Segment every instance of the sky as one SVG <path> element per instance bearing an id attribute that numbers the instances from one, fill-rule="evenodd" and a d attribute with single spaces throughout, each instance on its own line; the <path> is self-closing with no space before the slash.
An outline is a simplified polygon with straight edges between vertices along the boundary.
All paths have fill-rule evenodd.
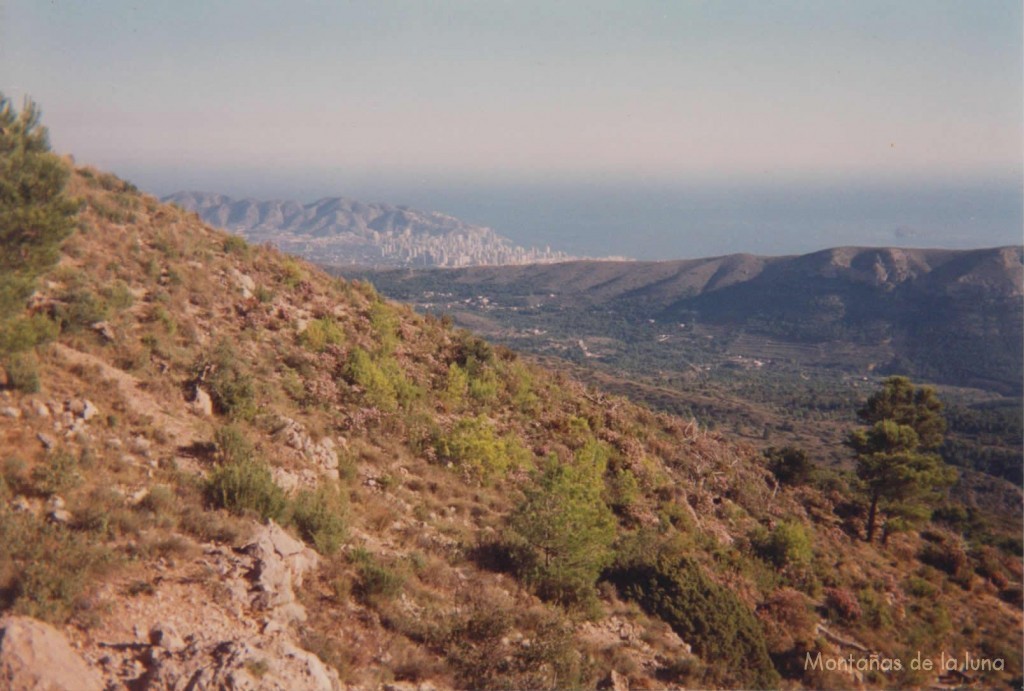
<path id="1" fill-rule="evenodd" d="M 0 4 L 0 90 L 19 101 L 26 93 L 40 104 L 55 149 L 128 178 L 157 195 L 188 189 L 307 201 L 334 194 L 468 212 L 491 226 L 486 198 L 503 209 L 530 189 L 693 189 L 705 187 L 888 185 L 1012 189 L 1021 187 L 1024 109 L 1021 0 L 827 0 L 531 1 L 527 0 L 268 2 L 253 0 L 179 0 L 171 4 L 113 0 L 3 0 Z M 1011 199 L 1004 225 L 1020 218 Z M 512 227 L 529 221 L 495 213 Z M 543 222 L 558 227 L 556 210 Z"/>

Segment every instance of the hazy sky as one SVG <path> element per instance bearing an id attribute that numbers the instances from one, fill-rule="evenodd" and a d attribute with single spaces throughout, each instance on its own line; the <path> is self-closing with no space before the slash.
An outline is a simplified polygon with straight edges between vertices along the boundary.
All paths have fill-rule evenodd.
<path id="1" fill-rule="evenodd" d="M 606 1 L 326 2 L 197 1 L 159 2 L 3 0 L 0 4 L 0 90 L 17 98 L 29 93 L 42 107 L 56 149 L 156 186 L 189 187 L 189 175 L 300 174 L 331 170 L 336 180 L 487 181 L 802 179 L 1015 179 L 1022 171 L 1022 4 L 1020 0 L 676 1 Z"/>

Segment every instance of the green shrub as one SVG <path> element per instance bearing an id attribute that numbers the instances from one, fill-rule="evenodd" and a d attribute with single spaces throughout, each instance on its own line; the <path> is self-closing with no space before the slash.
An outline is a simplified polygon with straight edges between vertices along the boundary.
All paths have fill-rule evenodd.
<path id="1" fill-rule="evenodd" d="M 861 607 L 863 620 L 872 630 L 879 631 L 892 628 L 893 622 L 893 616 L 891 608 L 877 592 L 869 588 L 865 588 L 860 592 L 858 597 Z"/>
<path id="2" fill-rule="evenodd" d="M 4 329 L 0 329 L 0 333 L 6 331 L 11 320 L 24 311 L 28 299 L 35 289 L 34 276 L 16 272 L 12 267 L 8 267 L 8 274 L 0 273 L 0 324 L 4 324 Z M 4 340 L 0 339 L 0 344 Z"/>
<path id="3" fill-rule="evenodd" d="M 70 616 L 95 577 L 114 563 L 114 557 L 108 550 L 90 541 L 88 534 L 74 532 L 48 522 L 41 521 L 26 513 L 16 513 L 0 507 L 0 580 L 0 611 L 7 610 L 57 623 L 63 623 Z"/>
<path id="4" fill-rule="evenodd" d="M 62 301 L 53 308 L 53 319 L 59 324 L 61 332 L 75 332 L 106 319 L 108 312 L 108 307 L 101 298 L 88 289 L 77 289 L 62 295 Z"/>
<path id="5" fill-rule="evenodd" d="M 924 598 L 930 598 L 936 593 L 937 589 L 933 584 L 926 580 L 916 576 L 911 576 L 907 581 L 905 589 L 907 593 L 915 597 Z"/>
<path id="6" fill-rule="evenodd" d="M 193 366 L 194 375 L 193 384 L 203 386 L 209 393 L 216 411 L 236 419 L 248 420 L 254 416 L 257 408 L 254 385 L 250 373 L 243 368 L 241 361 L 230 342 L 223 340 L 216 345 L 210 356 L 200 356 Z"/>
<path id="7" fill-rule="evenodd" d="M 286 507 L 287 501 L 284 492 L 274 481 L 269 468 L 264 462 L 251 458 L 227 462 L 214 469 L 207 481 L 205 490 L 208 501 L 214 506 L 226 509 L 235 514 L 255 513 L 263 519 L 279 519 Z"/>
<path id="8" fill-rule="evenodd" d="M 460 419 L 449 433 L 440 437 L 435 443 L 435 450 L 441 460 L 450 462 L 467 474 L 479 481 L 488 482 L 503 475 L 512 467 L 524 464 L 528 458 L 528 453 L 514 438 L 501 436 L 495 431 L 493 423 L 483 414 L 475 417 Z"/>
<path id="9" fill-rule="evenodd" d="M 397 408 L 398 400 L 394 385 L 388 376 L 374 360 L 368 352 L 361 348 L 355 348 L 350 355 L 346 368 L 346 375 L 350 382 L 362 388 L 366 399 L 369 404 L 384 411 L 392 411 Z"/>
<path id="10" fill-rule="evenodd" d="M 618 468 L 607 480 L 606 492 L 609 504 L 616 512 L 621 514 L 626 511 L 636 502 L 640 495 L 640 489 L 639 484 L 633 472 L 627 468 Z"/>
<path id="11" fill-rule="evenodd" d="M 134 296 L 126 283 L 121 280 L 117 280 L 112 284 L 102 289 L 101 294 L 110 309 L 117 311 L 122 311 L 131 307 L 134 302 Z"/>
<path id="12" fill-rule="evenodd" d="M 307 277 L 306 273 L 301 264 L 295 259 L 286 256 L 281 260 L 280 265 L 281 272 L 280 279 L 283 284 L 289 287 L 293 288 L 303 281 L 305 281 Z"/>
<path id="13" fill-rule="evenodd" d="M 353 558 L 357 565 L 358 581 L 356 587 L 356 593 L 364 602 L 371 603 L 378 599 L 391 599 L 398 595 L 404 585 L 405 579 L 401 573 L 393 568 L 383 564 L 375 557 L 365 550 L 361 549 L 353 552 Z"/>
<path id="14" fill-rule="evenodd" d="M 37 393 L 40 389 L 40 381 L 37 360 L 33 353 L 8 356 L 3 362 L 8 388 L 28 393 Z"/>
<path id="15" fill-rule="evenodd" d="M 416 401 L 422 399 L 425 393 L 423 389 L 408 378 L 394 358 L 389 357 L 381 360 L 381 368 L 390 381 L 395 392 L 397 403 L 404 410 L 408 411 L 412 409 Z"/>
<path id="16" fill-rule="evenodd" d="M 78 485 L 82 479 L 77 459 L 68 451 L 61 448 L 50 453 L 44 462 L 35 468 L 32 474 L 33 483 L 37 491 L 43 494 L 49 495 L 62 493 Z"/>
<path id="17" fill-rule="evenodd" d="M 304 539 L 311 544 L 322 554 L 329 555 L 335 553 L 346 537 L 347 498 L 336 483 L 323 483 L 314 491 L 302 491 L 294 499 L 292 505 L 292 519 Z"/>
<path id="18" fill-rule="evenodd" d="M 398 318 L 393 307 L 384 302 L 376 301 L 371 306 L 369 312 L 369 321 L 377 340 L 377 351 L 378 355 L 389 355 L 393 352 L 398 340 Z"/>
<path id="19" fill-rule="evenodd" d="M 59 334 L 60 326 L 45 315 L 38 314 L 26 317 L 19 317 L 0 322 L 0 354 L 5 353 L 15 354 L 24 352 L 44 343 L 54 340 Z M 17 357 L 13 357 L 5 365 L 10 372 L 10 361 L 16 361 Z"/>
<path id="20" fill-rule="evenodd" d="M 499 387 L 499 381 L 497 375 L 493 369 L 487 369 L 482 371 L 470 378 L 468 390 L 470 396 L 479 403 L 489 403 L 494 402 L 497 398 Z"/>
<path id="21" fill-rule="evenodd" d="M 467 369 L 471 375 L 475 375 L 485 366 L 493 364 L 494 360 L 494 352 L 492 346 L 486 341 L 477 337 L 466 331 L 460 331 L 458 344 L 455 355 L 455 362 Z"/>
<path id="22" fill-rule="evenodd" d="M 458 688 L 483 689 L 564 689 L 593 687 L 585 677 L 583 657 L 575 646 L 571 628 L 554 616 L 547 615 L 521 617 L 519 622 L 509 609 L 498 604 L 478 604 L 465 616 L 456 621 L 447 636 L 446 657 L 455 674 Z M 529 637 L 529 645 L 510 641 L 510 633 L 517 630 Z"/>
<path id="23" fill-rule="evenodd" d="M 526 500 L 514 511 L 510 522 L 512 534 L 532 550 L 532 559 L 518 566 L 518 571 L 544 598 L 566 604 L 583 603 L 593 599 L 595 583 L 602 569 L 610 563 L 612 556 L 611 546 L 615 536 L 616 521 L 614 515 L 602 499 L 603 479 L 608 453 L 603 444 L 593 441 L 577 452 L 573 463 L 561 463 L 555 457 L 549 458 L 535 485 L 526 489 Z"/>
<path id="24" fill-rule="evenodd" d="M 755 541 L 759 555 L 780 568 L 791 565 L 808 565 L 814 556 L 811 541 L 802 525 L 794 521 L 781 521 L 766 537 Z"/>
<path id="25" fill-rule="evenodd" d="M 385 412 L 395 412 L 398 408 L 409 409 L 415 401 L 422 397 L 423 393 L 422 389 L 409 381 L 395 360 L 389 356 L 375 358 L 362 348 L 355 348 L 350 355 L 345 371 L 347 380 L 363 389 L 364 396 L 369 404 Z"/>
<path id="26" fill-rule="evenodd" d="M 235 235 L 230 235 L 225 238 L 222 246 L 224 251 L 229 254 L 236 254 L 244 257 L 249 255 L 250 245 L 243 237 Z"/>
<path id="27" fill-rule="evenodd" d="M 522 413 L 530 414 L 536 411 L 540 398 L 534 390 L 535 385 L 532 373 L 527 367 L 518 362 L 514 362 L 509 366 L 508 375 L 508 387 L 514 405 Z"/>
<path id="28" fill-rule="evenodd" d="M 750 688 L 774 688 L 779 682 L 779 676 L 772 665 L 761 626 L 754 615 L 732 591 L 712 581 L 698 564 L 689 558 L 660 553 L 646 560 L 619 566 L 608 575 L 623 596 L 639 603 L 646 611 L 668 623 L 678 635 L 692 645 L 695 651 L 708 663 L 713 685 L 732 685 Z"/>
<path id="29" fill-rule="evenodd" d="M 464 403 L 469 391 L 469 377 L 465 370 L 456 363 L 451 363 L 448 368 L 443 395 L 443 398 L 450 407 L 457 409 L 461 408 Z"/>
<path id="30" fill-rule="evenodd" d="M 323 352 L 328 345 L 338 345 L 344 342 L 345 334 L 340 325 L 330 315 L 311 321 L 299 335 L 300 342 L 307 348 L 316 352 Z"/>
<path id="31" fill-rule="evenodd" d="M 240 462 L 248 459 L 253 456 L 255 450 L 252 444 L 242 429 L 235 425 L 224 425 L 215 431 L 214 440 L 218 452 L 224 462 Z"/>
<path id="32" fill-rule="evenodd" d="M 814 465 L 803 450 L 792 446 L 780 448 L 767 448 L 764 453 L 769 469 L 781 483 L 792 485 L 806 484 L 813 479 Z"/>

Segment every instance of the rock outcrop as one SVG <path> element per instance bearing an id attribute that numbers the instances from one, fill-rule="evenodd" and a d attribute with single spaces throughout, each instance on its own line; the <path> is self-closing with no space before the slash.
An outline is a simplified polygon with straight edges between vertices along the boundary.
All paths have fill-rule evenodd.
<path id="1" fill-rule="evenodd" d="M 143 654 L 146 670 L 131 686 L 140 691 L 155 691 L 167 689 L 193 689 L 197 691 L 220 689 L 231 689 L 241 691 L 338 691 L 341 687 L 336 671 L 328 668 L 313 654 L 282 638 L 248 640 L 238 639 L 221 641 L 202 645 L 193 643 L 176 650 L 153 644 Z"/>
<path id="2" fill-rule="evenodd" d="M 28 617 L 11 616 L 0 619 L 0 687 L 9 691 L 100 691 L 104 686 L 98 674 L 92 670 L 59 630 L 48 624 Z"/>
<path id="3" fill-rule="evenodd" d="M 250 544 L 243 548 L 243 553 L 252 557 L 253 562 L 249 575 L 253 585 L 251 604 L 255 609 L 268 611 L 273 619 L 284 622 L 304 621 L 306 617 L 305 609 L 298 603 L 293 588 L 302 586 L 304 574 L 318 565 L 319 557 L 315 552 L 288 534 L 279 526 L 271 521 L 268 525 L 261 527 Z"/>

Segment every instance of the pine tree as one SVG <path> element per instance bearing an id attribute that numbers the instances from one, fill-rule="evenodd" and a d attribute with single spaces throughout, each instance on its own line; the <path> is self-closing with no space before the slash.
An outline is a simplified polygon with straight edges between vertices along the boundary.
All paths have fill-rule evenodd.
<path id="1" fill-rule="evenodd" d="M 57 261 L 61 242 L 72 232 L 79 203 L 67 197 L 65 189 L 70 172 L 64 162 L 50 151 L 47 130 L 40 125 L 40 110 L 27 98 L 20 113 L 16 112 L 9 99 L 0 92 L 0 352 L 11 352 L 31 348 L 40 340 L 42 328 L 38 322 L 21 316 L 26 300 L 32 294 L 37 276 Z"/>
<path id="2" fill-rule="evenodd" d="M 615 536 L 615 516 L 602 499 L 608 454 L 606 448 L 597 441 L 590 440 L 577 452 L 574 463 L 562 463 L 550 458 L 535 486 L 528 490 L 525 502 L 519 506 L 512 518 L 512 529 L 534 549 L 537 557 L 527 578 L 534 581 L 542 595 L 554 600 L 569 602 L 585 597 L 593 587 L 602 569 L 607 566 L 612 556 L 611 545 Z"/>
<path id="3" fill-rule="evenodd" d="M 879 512 L 884 513 L 883 544 L 889 535 L 927 517 L 929 502 L 955 481 L 956 475 L 934 452 L 942 443 L 945 427 L 941 403 L 931 387 L 916 387 L 905 377 L 889 377 L 883 384 L 882 390 L 873 395 L 858 413 L 858 417 L 871 428 L 852 432 L 847 443 L 858 455 L 857 474 L 865 488 L 868 504 L 866 540 L 872 542 L 878 526 Z"/>

